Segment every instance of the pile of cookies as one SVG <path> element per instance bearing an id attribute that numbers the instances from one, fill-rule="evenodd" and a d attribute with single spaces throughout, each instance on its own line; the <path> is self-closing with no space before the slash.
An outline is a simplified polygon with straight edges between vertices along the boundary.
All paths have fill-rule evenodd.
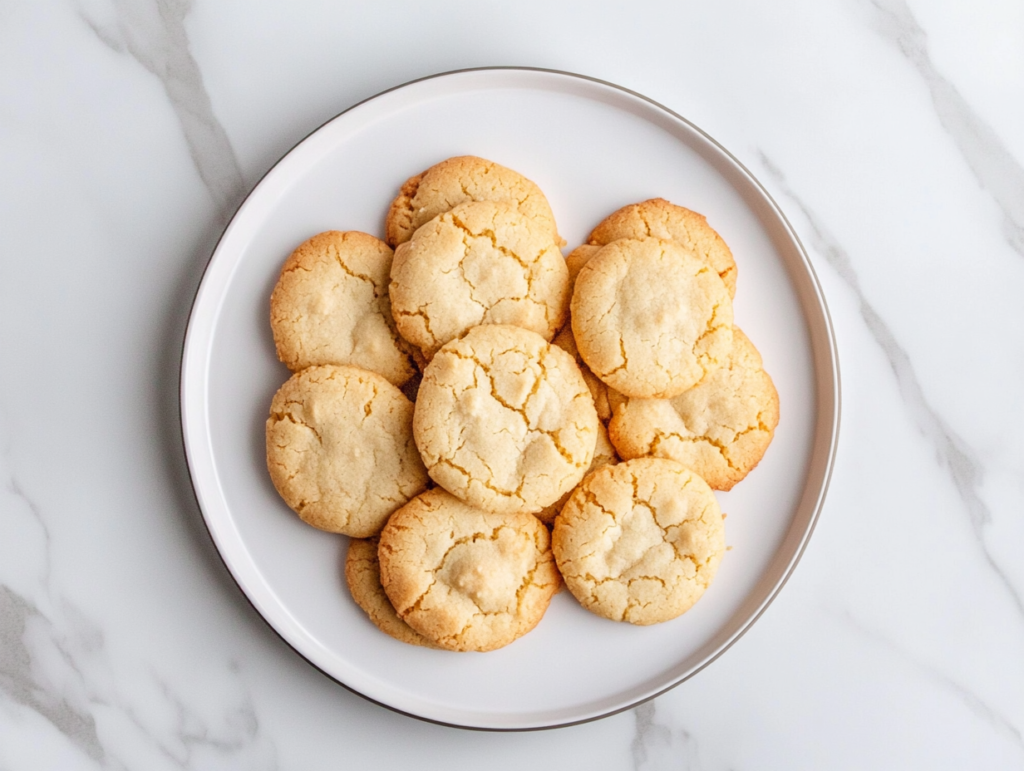
<path id="1" fill-rule="evenodd" d="M 345 572 L 353 598 L 379 628 L 401 641 L 448 650 L 492 651 L 534 629 L 563 582 L 585 608 L 611 619 L 646 625 L 676 617 L 693 605 L 712 581 L 725 548 L 722 515 L 711 489 L 729 490 L 760 461 L 778 422 L 778 397 L 754 346 L 732 323 L 737 270 L 728 247 L 702 216 L 660 198 L 625 207 L 609 216 L 565 259 L 553 212 L 540 188 L 520 174 L 479 157 L 456 157 L 438 164 L 404 183 L 387 214 L 384 241 L 360 232 L 323 232 L 299 246 L 286 261 L 271 298 L 271 325 L 279 357 L 294 373 L 273 398 L 266 431 L 268 469 L 281 497 L 307 524 L 351 537 Z"/>

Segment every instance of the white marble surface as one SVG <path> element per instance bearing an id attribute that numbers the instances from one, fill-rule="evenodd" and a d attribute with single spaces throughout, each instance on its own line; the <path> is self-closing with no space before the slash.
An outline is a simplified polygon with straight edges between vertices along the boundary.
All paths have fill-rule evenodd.
<path id="1" fill-rule="evenodd" d="M 660 769 L 1024 768 L 1024 231 L 1024 5 L 1006 0 L 851 0 L 696 3 L 263 3 L 172 0 L 0 0 L 0 770 L 417 767 Z M 307 132 L 354 102 L 412 78 L 450 69 L 514 63 L 586 73 L 640 91 L 686 116 L 718 139 L 756 173 L 786 210 L 807 246 L 831 305 L 843 370 L 843 430 L 831 491 L 810 547 L 783 592 L 750 632 L 712 666 L 656 701 L 596 723 L 534 734 L 486 734 L 439 727 L 396 715 L 347 692 L 312 669 L 270 632 L 232 582 L 211 545 L 190 489 L 182 452 L 177 407 L 178 356 L 192 295 L 225 218 L 266 169 Z"/>

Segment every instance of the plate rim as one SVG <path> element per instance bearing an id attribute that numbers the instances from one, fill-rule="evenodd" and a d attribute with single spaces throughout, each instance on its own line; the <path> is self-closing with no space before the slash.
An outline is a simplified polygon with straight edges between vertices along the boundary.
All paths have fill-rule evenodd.
<path id="1" fill-rule="evenodd" d="M 501 65 L 453 69 L 416 78 L 385 89 L 356 102 L 319 124 L 292 145 L 256 181 L 228 217 L 204 265 L 190 304 L 179 356 L 178 407 L 182 446 L 192 493 L 207 533 L 221 562 L 246 601 L 263 623 L 291 650 L 310 666 L 351 693 L 395 713 L 429 723 L 466 730 L 501 733 L 513 733 L 556 729 L 589 723 L 630 710 L 660 696 L 701 672 L 733 646 L 762 616 L 788 582 L 802 558 L 816 527 L 827 497 L 838 449 L 842 407 L 841 371 L 834 326 L 820 281 L 803 243 L 778 203 L 754 174 L 717 140 L 691 121 L 665 105 L 637 91 L 599 78 L 565 70 L 528 66 Z M 522 72 L 560 76 L 596 84 L 631 96 L 656 108 L 687 127 L 715 148 L 721 155 L 766 201 L 796 250 L 821 315 L 823 350 L 814 344 L 813 326 L 809 323 L 816 395 L 824 402 L 827 396 L 831 402 L 831 420 L 822 422 L 820 405 L 812 439 L 812 448 L 818 446 L 822 432 L 828 432 L 826 456 L 816 465 L 822 466 L 820 486 L 808 522 L 792 555 L 776 582 L 757 609 L 723 645 L 700 664 L 655 692 L 616 708 L 575 720 L 539 725 L 508 726 L 474 725 L 450 722 L 408 711 L 376 699 L 349 685 L 321 667 L 298 648 L 266 617 L 244 587 L 220 547 L 202 504 L 193 469 L 194 462 L 190 448 L 186 400 L 186 387 L 189 352 L 195 330 L 197 305 L 209 278 L 213 259 L 239 214 L 262 184 L 297 148 L 330 123 L 361 106 L 392 92 L 427 81 L 480 72 Z M 829 376 L 831 388 L 827 393 L 822 388 L 823 373 Z M 817 362 L 820 352 L 828 355 L 822 366 Z M 813 455 L 808 467 L 816 464 Z"/>

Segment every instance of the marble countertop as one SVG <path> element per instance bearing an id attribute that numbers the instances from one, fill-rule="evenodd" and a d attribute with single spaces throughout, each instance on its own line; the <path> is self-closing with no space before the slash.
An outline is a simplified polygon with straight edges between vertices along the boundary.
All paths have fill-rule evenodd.
<path id="1" fill-rule="evenodd" d="M 0 770 L 405 767 L 660 769 L 1024 768 L 1024 201 L 1024 5 L 997 0 L 856 0 L 690 3 L 365 4 L 213 2 L 202 0 L 0 0 L 0 712 Z M 182 450 L 178 408 L 178 360 L 191 301 L 216 239 L 230 214 L 265 171 L 310 130 L 357 101 L 417 77 L 459 68 L 511 64 L 577 72 L 623 85 L 667 105 L 715 137 L 757 175 L 786 212 L 807 247 L 831 308 L 842 368 L 843 428 L 829 495 L 810 545 L 784 590 L 749 632 L 709 668 L 652 702 L 595 723 L 534 733 L 494 734 L 447 728 L 404 717 L 362 700 L 314 670 L 272 633 L 231 580 L 211 543 L 192 493 Z"/>

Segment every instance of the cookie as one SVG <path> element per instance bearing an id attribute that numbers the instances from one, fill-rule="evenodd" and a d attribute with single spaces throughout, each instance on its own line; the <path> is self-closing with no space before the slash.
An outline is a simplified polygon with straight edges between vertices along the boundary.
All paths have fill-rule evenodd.
<path id="1" fill-rule="evenodd" d="M 577 277 L 580 271 L 593 256 L 599 251 L 601 247 L 587 244 L 584 244 L 571 251 L 565 258 L 570 280 L 570 287 L 574 286 Z"/>
<path id="2" fill-rule="evenodd" d="M 475 506 L 493 512 L 538 512 L 558 499 L 581 480 L 592 461 L 597 435 L 598 420 L 589 390 L 571 356 L 534 333 L 518 327 L 486 325 L 473 328 L 464 337 L 450 342 L 440 349 L 425 370 L 416 403 L 413 424 L 415 440 L 432 479 L 455 496 Z"/>
<path id="3" fill-rule="evenodd" d="M 385 243 L 365 233 L 330 231 L 316 235 L 299 246 L 285 262 L 271 297 L 271 326 L 279 359 L 293 372 L 315 365 L 350 365 L 377 372 L 400 387 L 415 373 L 408 346 L 400 339 L 391 315 L 388 283 L 394 253 Z"/>
<path id="4" fill-rule="evenodd" d="M 614 448 L 609 439 L 604 423 L 598 422 L 598 433 L 593 458 L 587 473 L 608 464 L 617 463 L 619 459 Z M 550 526 L 561 510 L 575 488 L 564 494 L 556 503 L 546 507 L 536 514 L 537 519 Z"/>
<path id="5" fill-rule="evenodd" d="M 671 203 L 664 199 L 656 198 L 623 207 L 606 218 L 591 232 L 587 243 L 602 246 L 621 238 L 639 238 L 652 237 L 675 241 L 689 249 L 719 274 L 731 297 L 735 296 L 736 280 L 736 265 L 730 249 L 718 233 L 708 224 L 705 216 Z"/>
<path id="6" fill-rule="evenodd" d="M 706 376 L 698 385 L 669 400 L 629 399 L 608 425 L 611 439 L 623 458 L 635 458 L 648 455 L 673 459 L 692 469 L 717 490 L 728 490 L 741 480 L 759 463 L 772 439 L 779 419 L 779 399 L 772 380 L 763 368 L 760 354 L 744 333 L 734 326 L 732 351 L 724 366 Z"/>
<path id="7" fill-rule="evenodd" d="M 617 404 L 624 403 L 627 398 L 597 378 L 585 363 L 579 353 L 572 331 L 571 325 L 567 324 L 552 340 L 552 344 L 564 350 L 572 356 L 577 364 L 594 400 L 596 410 L 600 421 L 607 423 L 611 418 Z"/>
<path id="8" fill-rule="evenodd" d="M 532 515 L 522 513 L 502 514 L 489 513 L 466 504 L 437 487 L 415 498 L 393 515 L 381 534 L 379 552 L 382 585 L 400 617 L 411 627 L 444 649 L 463 651 L 489 651 L 507 645 L 536 627 L 561 583 L 550 549 L 547 529 Z"/>
<path id="9" fill-rule="evenodd" d="M 551 546 L 567 588 L 585 608 L 608 619 L 646 625 L 667 621 L 684 613 L 701 597 L 715 575 L 725 549 L 723 518 L 713 492 L 699 476 L 675 461 L 656 458 L 641 458 L 603 467 L 590 474 L 570 498 L 555 521 Z"/>
<path id="10" fill-rule="evenodd" d="M 627 396 L 650 398 L 670 398 L 694 386 L 701 378 L 724 362 L 731 347 L 733 314 L 731 299 L 719 276 L 679 243 L 658 239 L 619 239 L 602 248 L 581 268 L 574 287 L 571 306 L 571 326 L 581 357 L 599 379 Z"/>
<path id="11" fill-rule="evenodd" d="M 413 405 L 398 388 L 376 373 L 345 366 L 312 366 L 293 375 L 274 395 L 266 425 L 267 464 L 271 478 L 282 499 L 307 523 L 322 530 L 363 538 L 377 534 L 390 514 L 426 488 L 427 475 L 412 438 Z"/>
<path id="12" fill-rule="evenodd" d="M 490 161 L 472 156 L 460 156 L 445 160 L 406 181 L 390 207 L 385 221 L 385 236 L 387 243 L 394 247 L 409 240 L 417 229 L 438 215 L 468 201 L 510 201 L 526 217 L 543 225 L 558 246 L 565 244 L 558 235 L 553 214 L 546 198 L 537 185 L 517 172 Z"/>
<path id="13" fill-rule="evenodd" d="M 437 647 L 432 641 L 424 637 L 414 630 L 399 617 L 383 589 L 380 578 L 380 568 L 378 556 L 378 538 L 369 539 L 350 539 L 345 565 L 345 577 L 352 596 L 357 605 L 368 615 L 373 624 L 390 636 L 404 643 L 427 647 Z"/>
<path id="14" fill-rule="evenodd" d="M 529 329 L 550 340 L 565 321 L 568 310 L 569 291 L 568 272 L 564 259 L 547 230 L 524 216 L 509 203 L 487 201 L 464 203 L 430 221 L 416 232 L 412 239 L 398 247 L 392 267 L 390 290 L 392 309 L 400 335 L 421 350 L 428 360 L 444 343 L 481 324 L 509 324 Z"/>

